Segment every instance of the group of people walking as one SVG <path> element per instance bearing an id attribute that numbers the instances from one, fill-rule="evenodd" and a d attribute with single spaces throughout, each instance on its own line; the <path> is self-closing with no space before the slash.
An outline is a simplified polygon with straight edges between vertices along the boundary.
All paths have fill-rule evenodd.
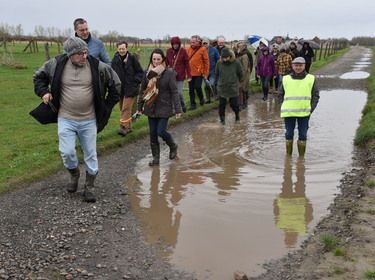
<path id="1" fill-rule="evenodd" d="M 254 52 L 256 59 L 256 81 L 261 80 L 263 95 L 263 100 L 266 101 L 269 93 L 278 93 L 278 87 L 281 85 L 283 77 L 292 71 L 292 60 L 298 57 L 303 57 L 305 61 L 305 70 L 308 74 L 312 61 L 312 57 L 314 57 L 314 52 L 308 42 L 304 42 L 302 48 L 298 51 L 297 45 L 294 41 L 290 42 L 288 47 L 283 41 L 283 39 L 280 35 L 270 49 L 263 42 L 259 42 L 259 45 Z"/>
<path id="2" fill-rule="evenodd" d="M 83 18 L 74 20 L 75 35 L 64 42 L 64 54 L 48 61 L 34 73 L 35 93 L 48 105 L 53 105 L 58 116 L 50 121 L 58 123 L 59 148 L 64 164 L 70 175 L 66 188 L 69 193 L 77 192 L 80 175 L 79 164 L 76 152 L 76 137 L 79 139 L 86 167 L 86 180 L 84 185 L 83 200 L 87 202 L 95 202 L 95 179 L 99 169 L 97 160 L 96 141 L 97 134 L 107 125 L 113 106 L 118 102 L 120 107 L 120 128 L 117 133 L 123 137 L 132 132 L 132 111 L 138 96 L 136 115 L 147 115 L 149 124 L 152 159 L 149 166 L 159 165 L 160 149 L 159 137 L 169 146 L 169 159 L 176 159 L 178 145 L 167 129 L 169 118 L 174 117 L 179 118 L 184 111 L 197 109 L 196 97 L 197 95 L 200 107 L 215 100 L 219 100 L 219 118 L 222 125 L 226 124 L 225 115 L 227 101 L 235 114 L 235 122 L 240 121 L 240 110 L 246 109 L 249 96 L 249 80 L 254 64 L 252 54 L 247 48 L 246 42 L 240 42 L 231 50 L 225 46 L 225 39 L 220 37 L 215 43 L 195 35 L 190 38 L 190 47 L 183 48 L 179 37 L 171 37 L 171 46 L 165 54 L 161 49 L 155 49 L 151 54 L 149 62 L 145 70 L 141 66 L 136 56 L 128 51 L 128 43 L 124 41 L 117 42 L 117 50 L 111 62 L 102 42 L 90 35 L 87 23 Z M 281 115 L 285 120 L 287 147 L 287 154 L 291 154 L 291 143 L 296 122 L 298 122 L 299 136 L 298 148 L 302 156 L 302 146 L 306 147 L 306 139 L 309 117 L 318 102 L 319 94 L 314 77 L 305 71 L 306 61 L 302 56 L 293 59 L 283 47 L 276 61 L 266 46 L 259 46 L 255 53 L 256 76 L 261 78 L 263 86 L 263 100 L 267 100 L 268 84 L 272 78 L 276 78 L 276 68 L 279 75 L 279 100 L 281 107 Z M 190 105 L 188 109 L 182 90 L 185 79 L 189 85 Z M 202 89 L 204 83 L 205 97 Z M 288 52 L 294 54 L 292 50 Z"/>

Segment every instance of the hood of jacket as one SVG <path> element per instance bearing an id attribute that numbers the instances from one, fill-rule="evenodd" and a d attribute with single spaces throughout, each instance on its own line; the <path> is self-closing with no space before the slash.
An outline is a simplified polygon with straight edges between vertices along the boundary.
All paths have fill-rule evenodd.
<path id="1" fill-rule="evenodd" d="M 181 41 L 179 37 L 177 35 L 176 37 L 172 37 L 171 40 L 171 45 L 173 49 L 173 44 L 178 44 L 180 49 L 181 44 Z"/>

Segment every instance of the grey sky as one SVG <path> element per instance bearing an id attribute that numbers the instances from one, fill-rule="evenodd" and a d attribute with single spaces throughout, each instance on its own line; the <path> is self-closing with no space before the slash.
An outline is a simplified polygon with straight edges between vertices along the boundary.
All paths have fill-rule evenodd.
<path id="1" fill-rule="evenodd" d="M 132 36 L 143 38 L 162 39 L 165 35 L 185 37 L 189 37 L 194 34 L 214 38 L 219 35 L 224 35 L 226 40 L 243 39 L 245 35 L 260 35 L 269 38 L 278 35 L 310 39 L 317 36 L 323 39 L 344 37 L 348 39 L 357 36 L 375 36 L 375 0 L 359 0 L 353 1 L 335 0 L 283 1 L 279 0 L 257 1 L 242 0 L 232 1 L 219 1 L 177 0 L 135 1 L 103 0 L 80 1 L 70 0 L 58 1 L 52 0 L 12 1 L 2 1 L 0 15 L 0 22 L 14 26 L 21 24 L 26 35 L 33 34 L 35 26 L 54 27 L 61 29 L 72 28 L 72 24 L 75 18 L 81 17 L 87 19 L 90 30 L 97 30 L 101 34 L 105 34 L 109 31 L 116 31 L 127 36 Z"/>

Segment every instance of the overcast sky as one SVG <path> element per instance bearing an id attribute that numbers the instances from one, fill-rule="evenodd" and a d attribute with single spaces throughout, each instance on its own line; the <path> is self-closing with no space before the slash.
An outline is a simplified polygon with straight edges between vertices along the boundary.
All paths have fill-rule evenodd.
<path id="1" fill-rule="evenodd" d="M 348 39 L 357 36 L 370 36 L 375 37 L 375 0 L 296 0 L 292 1 L 272 0 L 261 1 L 241 0 L 234 1 L 186 0 L 150 0 L 139 1 L 133 0 L 92 0 L 88 1 L 78 0 L 65 0 L 61 1 L 49 0 L 41 0 L 23 1 L 11 0 L 1 2 L 0 23 L 14 26 L 21 24 L 26 35 L 33 35 L 35 26 L 54 27 L 64 30 L 71 27 L 73 35 L 73 20 L 81 16 L 88 21 L 89 29 L 96 30 L 101 34 L 105 34 L 111 31 L 116 31 L 123 35 L 144 38 L 161 39 L 166 35 L 184 37 L 189 37 L 194 34 L 213 39 L 223 34 L 227 41 L 238 39 L 244 39 L 245 35 L 260 35 L 270 39 L 274 36 L 278 35 L 310 39 L 317 36 L 323 39 L 344 37 Z"/>

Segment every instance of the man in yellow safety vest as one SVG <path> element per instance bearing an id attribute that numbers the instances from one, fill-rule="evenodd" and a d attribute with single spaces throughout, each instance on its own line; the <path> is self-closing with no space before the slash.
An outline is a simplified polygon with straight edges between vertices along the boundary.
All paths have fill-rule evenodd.
<path id="1" fill-rule="evenodd" d="M 281 86 L 279 87 L 278 100 L 281 107 L 281 116 L 284 120 L 286 132 L 285 134 L 286 144 L 286 151 L 287 155 L 292 155 L 294 131 L 296 123 L 298 124 L 298 137 L 297 146 L 300 157 L 303 157 L 305 153 L 308 127 L 311 113 L 315 110 L 319 100 L 319 90 L 316 84 L 315 77 L 305 71 L 305 59 L 301 57 L 297 57 L 292 62 L 292 72 L 288 75 L 284 76 Z"/>

